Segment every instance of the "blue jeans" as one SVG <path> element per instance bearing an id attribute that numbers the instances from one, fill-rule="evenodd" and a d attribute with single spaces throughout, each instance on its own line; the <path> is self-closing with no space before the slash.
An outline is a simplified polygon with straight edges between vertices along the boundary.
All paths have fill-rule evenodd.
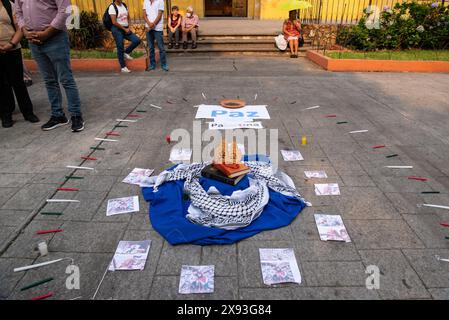
<path id="1" fill-rule="evenodd" d="M 29 44 L 33 58 L 34 58 L 43 77 L 46 87 L 51 107 L 52 116 L 59 117 L 65 115 L 62 106 L 62 94 L 60 88 L 60 83 L 63 87 L 67 96 L 68 106 L 68 110 L 72 116 L 81 116 L 80 101 L 79 92 L 71 70 L 70 57 L 70 48 L 69 39 L 67 33 L 61 31 L 41 45 Z"/>
<path id="2" fill-rule="evenodd" d="M 141 41 L 134 33 L 130 32 L 129 34 L 125 34 L 125 32 L 113 25 L 111 30 L 117 47 L 117 54 L 118 58 L 121 68 L 123 68 L 126 66 L 124 57 L 124 53 L 130 54 L 141 42 Z M 124 41 L 125 39 L 131 42 L 131 43 L 125 50 L 124 45 Z"/>
<path id="3" fill-rule="evenodd" d="M 167 66 L 165 47 L 164 46 L 163 33 L 164 32 L 160 31 L 151 30 L 146 33 L 146 35 L 149 48 L 149 54 L 150 64 L 151 68 L 156 66 L 155 53 L 155 47 L 154 42 L 156 39 L 159 49 L 161 66 Z"/>

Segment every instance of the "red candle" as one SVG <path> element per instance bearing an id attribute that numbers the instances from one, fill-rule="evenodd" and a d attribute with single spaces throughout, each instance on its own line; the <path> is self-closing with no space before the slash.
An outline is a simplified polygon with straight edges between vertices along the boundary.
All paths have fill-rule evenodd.
<path id="1" fill-rule="evenodd" d="M 33 301 L 46 299 L 53 296 L 53 294 L 51 291 L 50 293 L 43 295 L 35 297 L 31 299 Z"/>
<path id="2" fill-rule="evenodd" d="M 58 188 L 57 191 L 79 191 L 79 188 Z"/>
<path id="3" fill-rule="evenodd" d="M 375 146 L 370 147 L 374 149 L 384 148 L 387 146 L 383 145 L 377 145 Z"/>
<path id="4" fill-rule="evenodd" d="M 96 161 L 98 159 L 93 157 L 82 156 L 81 159 L 86 160 L 92 161 Z"/>
<path id="5" fill-rule="evenodd" d="M 38 236 L 39 235 L 42 235 L 52 233 L 57 233 L 65 231 L 62 229 L 54 229 L 52 230 L 43 230 L 37 231 Z"/>
<path id="6" fill-rule="evenodd" d="M 428 179 L 426 178 L 413 176 L 409 176 L 411 177 L 408 177 L 408 179 L 413 180 L 423 181 L 427 181 Z"/>

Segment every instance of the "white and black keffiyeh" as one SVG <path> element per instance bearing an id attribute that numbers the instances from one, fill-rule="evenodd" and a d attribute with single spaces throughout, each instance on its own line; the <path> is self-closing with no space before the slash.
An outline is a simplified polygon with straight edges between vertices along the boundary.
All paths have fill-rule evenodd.
<path id="1" fill-rule="evenodd" d="M 188 210 L 187 218 L 194 223 L 206 226 L 232 230 L 248 226 L 253 221 L 259 217 L 269 200 L 269 195 L 268 188 L 288 196 L 296 197 L 303 200 L 297 191 L 291 179 L 285 174 L 279 171 L 274 175 L 272 166 L 265 162 L 260 162 L 252 161 L 244 163 L 250 168 L 250 172 L 248 176 L 250 185 L 247 189 L 236 191 L 230 196 L 224 196 L 219 193 L 217 189 L 213 187 L 206 191 L 200 184 L 199 179 L 201 176 L 201 172 L 209 163 L 182 164 L 178 166 L 173 170 L 163 172 L 159 175 L 151 178 L 151 182 L 155 192 L 157 192 L 159 186 L 166 182 L 171 181 L 185 180 L 184 185 L 184 193 L 190 197 L 191 204 Z"/>

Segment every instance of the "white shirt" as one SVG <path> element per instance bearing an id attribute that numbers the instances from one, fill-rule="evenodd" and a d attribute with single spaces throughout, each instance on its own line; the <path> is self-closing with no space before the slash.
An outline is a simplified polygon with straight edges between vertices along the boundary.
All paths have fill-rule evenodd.
<path id="1" fill-rule="evenodd" d="M 129 26 L 128 17 L 128 11 L 124 5 L 123 4 L 119 6 L 116 4 L 118 11 L 118 15 L 113 5 L 111 4 L 108 11 L 109 13 L 109 15 L 117 15 L 116 20 L 117 18 L 117 23 L 124 27 L 128 27 Z"/>
<path id="2" fill-rule="evenodd" d="M 150 22 L 154 22 L 156 19 L 159 13 L 159 11 L 164 11 L 165 9 L 165 1 L 163 0 L 153 0 L 151 4 L 151 0 L 144 0 L 143 8 L 146 12 L 147 17 Z M 158 24 L 155 26 L 154 30 L 157 31 L 163 31 L 163 21 L 164 15 L 162 15 L 162 17 Z M 147 23 L 146 26 L 148 27 Z"/>

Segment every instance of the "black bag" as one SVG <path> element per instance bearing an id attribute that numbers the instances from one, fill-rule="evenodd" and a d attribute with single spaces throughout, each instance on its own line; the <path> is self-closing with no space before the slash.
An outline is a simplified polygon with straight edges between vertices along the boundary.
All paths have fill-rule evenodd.
<path id="1" fill-rule="evenodd" d="M 115 3 L 116 2 L 112 2 L 106 9 L 104 13 L 102 21 L 104 26 L 107 30 L 111 31 L 112 27 L 113 26 L 111 17 L 109 13 L 109 9 L 111 5 L 113 5 L 116 12 L 117 17 L 118 15 L 118 8 Z M 128 10 L 127 5 L 123 2 L 124 7 Z"/>
<path id="2" fill-rule="evenodd" d="M 301 34 L 298 41 L 298 45 L 299 47 L 303 47 L 305 43 L 304 38 L 302 34 L 301 32 Z"/>
<path id="3" fill-rule="evenodd" d="M 13 13 L 10 1 L 8 0 L 1 0 L 3 5 L 7 12 L 9 17 L 10 17 L 11 23 L 15 31 L 16 31 L 16 28 L 13 17 Z M 13 0 L 12 2 L 14 2 Z"/>

